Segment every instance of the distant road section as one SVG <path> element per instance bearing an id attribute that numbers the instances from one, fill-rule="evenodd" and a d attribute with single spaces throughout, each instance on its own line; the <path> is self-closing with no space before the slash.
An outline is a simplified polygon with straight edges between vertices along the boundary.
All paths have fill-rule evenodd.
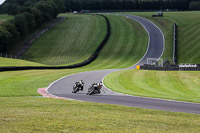
<path id="1" fill-rule="evenodd" d="M 148 33 L 149 37 L 149 41 L 148 44 L 149 42 L 148 48 L 145 55 L 144 56 L 137 64 L 131 67 L 131 68 L 135 68 L 136 65 L 142 65 L 147 63 L 147 58 L 160 58 L 162 55 L 164 51 L 164 42 L 165 44 L 164 40 L 164 36 L 162 32 L 155 24 L 148 20 L 137 16 L 129 15 L 123 15 L 131 19 L 133 19 L 137 21 L 141 24 L 142 24 L 144 28 L 145 28 Z"/>
<path id="2" fill-rule="evenodd" d="M 58 80 L 51 84 L 47 89 L 49 93 L 59 97 L 61 97 L 84 101 L 102 103 L 122 105 L 126 106 L 137 107 L 152 109 L 168 111 L 179 112 L 193 113 L 200 114 L 200 104 L 171 101 L 158 99 L 140 97 L 130 96 L 124 94 L 120 94 L 104 87 L 103 87 L 100 95 L 88 96 L 87 94 L 86 96 L 87 90 L 92 83 L 102 80 L 106 75 L 112 72 L 118 71 L 121 69 L 112 69 L 110 70 L 104 70 L 85 72 L 80 73 L 68 76 Z M 149 35 L 149 42 L 148 48 L 145 55 L 143 57 L 138 63 L 129 68 L 130 69 L 134 69 L 136 65 L 141 65 L 146 63 L 146 57 L 151 58 L 160 58 L 162 55 L 164 48 L 164 37 L 162 31 L 154 24 L 148 20 L 140 17 L 129 15 L 122 15 L 124 16 L 131 19 L 135 20 L 142 24 L 144 28 L 145 28 Z M 76 81 L 80 80 L 83 79 L 85 84 L 84 87 L 85 88 L 83 92 L 80 92 L 76 94 L 72 94 L 72 87 L 75 82 Z"/>

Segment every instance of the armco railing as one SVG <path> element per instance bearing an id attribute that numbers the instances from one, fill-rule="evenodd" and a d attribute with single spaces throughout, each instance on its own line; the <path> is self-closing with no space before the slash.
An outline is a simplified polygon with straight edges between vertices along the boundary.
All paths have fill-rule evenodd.
<path id="1" fill-rule="evenodd" d="M 200 71 L 200 64 L 170 64 L 166 66 L 162 67 L 158 67 L 154 65 L 147 64 L 143 64 L 145 65 L 140 66 L 140 69 L 145 70 L 152 70 L 167 71 Z"/>
<path id="2" fill-rule="evenodd" d="M 177 50 L 177 27 L 176 23 L 174 23 L 174 27 L 173 30 L 174 28 L 173 37 L 173 63 L 176 64 L 178 63 L 177 56 L 178 56 L 177 53 L 178 55 Z"/>

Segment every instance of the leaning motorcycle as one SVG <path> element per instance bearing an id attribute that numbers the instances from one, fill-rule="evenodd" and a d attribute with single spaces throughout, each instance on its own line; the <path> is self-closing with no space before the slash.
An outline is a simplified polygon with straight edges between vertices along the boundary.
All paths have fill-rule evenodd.
<path id="1" fill-rule="evenodd" d="M 101 92 L 100 91 L 102 87 L 102 85 L 100 84 L 98 85 L 93 85 L 88 88 L 88 91 L 87 95 L 100 94 Z"/>
<path id="2" fill-rule="evenodd" d="M 79 88 L 81 87 L 75 85 L 74 84 L 72 93 L 76 93 L 79 92 Z"/>
<path id="3" fill-rule="evenodd" d="M 72 93 L 76 93 L 80 91 L 83 91 L 83 84 L 77 83 L 75 83 L 73 87 L 73 89 Z"/>

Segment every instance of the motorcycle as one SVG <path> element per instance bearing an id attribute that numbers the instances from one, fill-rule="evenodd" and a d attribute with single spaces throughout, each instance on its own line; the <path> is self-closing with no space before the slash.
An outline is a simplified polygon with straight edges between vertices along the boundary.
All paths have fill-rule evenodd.
<path id="1" fill-rule="evenodd" d="M 100 91 L 102 87 L 102 84 L 100 83 L 98 84 L 94 84 L 88 88 L 88 93 L 86 95 L 99 94 L 102 92 Z"/>
<path id="2" fill-rule="evenodd" d="M 83 91 L 83 85 L 79 84 L 80 83 L 75 83 L 74 87 L 73 85 L 73 89 L 72 93 L 76 93 L 80 91 L 80 90 Z"/>

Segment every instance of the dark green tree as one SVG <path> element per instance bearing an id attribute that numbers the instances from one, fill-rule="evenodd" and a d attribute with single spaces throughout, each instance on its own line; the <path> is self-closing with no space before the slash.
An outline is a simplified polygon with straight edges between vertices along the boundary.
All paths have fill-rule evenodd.
<path id="1" fill-rule="evenodd" d="M 10 20 L 8 21 L 7 21 L 1 24 L 1 26 L 5 29 L 12 35 L 11 42 L 9 46 L 9 47 L 13 47 L 11 46 L 20 40 L 20 33 L 18 32 L 16 26 L 15 28 L 14 20 Z"/>
<path id="2" fill-rule="evenodd" d="M 21 37 L 25 36 L 28 32 L 28 23 L 26 19 L 26 17 L 24 13 L 20 13 L 22 14 L 17 14 L 14 19 L 15 25 L 17 29 L 18 32 L 20 33 Z"/>
<path id="3" fill-rule="evenodd" d="M 0 26 L 0 52 L 4 52 L 2 53 L 6 52 L 11 42 L 10 41 L 12 37 L 12 36 L 7 30 Z"/>

